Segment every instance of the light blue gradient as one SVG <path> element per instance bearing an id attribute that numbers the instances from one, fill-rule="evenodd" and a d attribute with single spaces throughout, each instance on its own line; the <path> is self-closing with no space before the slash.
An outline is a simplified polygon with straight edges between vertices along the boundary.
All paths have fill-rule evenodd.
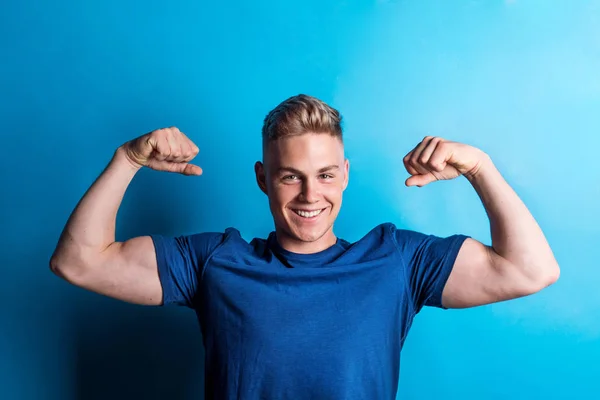
<path id="1" fill-rule="evenodd" d="M 191 310 L 132 306 L 76 288 L 51 275 L 47 263 L 68 215 L 121 143 L 155 128 L 176 125 L 202 149 L 197 160 L 206 173 L 201 177 L 187 177 L 142 170 L 132 183 L 118 216 L 118 239 L 149 233 L 180 234 L 236 226 L 246 238 L 266 235 L 273 227 L 266 200 L 254 182 L 253 164 L 260 156 L 260 128 L 265 114 L 280 101 L 299 92 L 314 95 L 337 107 L 344 115 L 347 152 L 351 162 L 351 178 L 335 233 L 353 241 L 379 222 L 392 221 L 399 226 L 440 235 L 467 233 L 489 244 L 489 224 L 479 199 L 464 178 L 419 188 L 406 188 L 402 157 L 427 134 L 476 145 L 487 152 L 528 206 L 546 233 L 563 271 L 559 282 L 535 296 L 468 310 L 425 310 L 417 317 L 403 352 L 399 394 L 400 399 L 597 399 L 600 392 L 600 276 L 598 259 L 600 188 L 600 1 L 362 1 L 245 2 L 155 1 L 50 2 L 6 0 L 0 8 L 0 118 L 2 133 L 0 217 L 2 235 L 0 296 L 0 399 L 181 399 L 203 398 L 203 352 L 197 323 Z"/>

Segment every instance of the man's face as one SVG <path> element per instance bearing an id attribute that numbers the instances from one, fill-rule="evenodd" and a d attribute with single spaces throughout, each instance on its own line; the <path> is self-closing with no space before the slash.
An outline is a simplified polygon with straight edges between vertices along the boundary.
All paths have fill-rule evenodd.
<path id="1" fill-rule="evenodd" d="M 349 162 L 345 159 L 343 145 L 339 139 L 328 134 L 311 134 L 283 138 L 269 144 L 265 151 L 265 164 L 256 163 L 256 174 L 259 185 L 269 198 L 271 212 L 274 218 L 278 240 L 283 247 L 290 251 L 301 253 L 308 253 L 320 251 L 334 244 L 336 239 L 333 233 L 333 225 L 342 204 L 342 194 L 348 183 Z"/>

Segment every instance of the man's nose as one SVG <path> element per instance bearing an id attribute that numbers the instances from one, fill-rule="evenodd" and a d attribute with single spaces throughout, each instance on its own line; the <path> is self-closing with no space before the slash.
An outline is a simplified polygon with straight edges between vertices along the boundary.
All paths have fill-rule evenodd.
<path id="1" fill-rule="evenodd" d="M 318 201 L 319 197 L 318 184 L 312 180 L 306 179 L 303 183 L 302 192 L 302 196 L 303 200 L 309 203 L 313 203 Z"/>

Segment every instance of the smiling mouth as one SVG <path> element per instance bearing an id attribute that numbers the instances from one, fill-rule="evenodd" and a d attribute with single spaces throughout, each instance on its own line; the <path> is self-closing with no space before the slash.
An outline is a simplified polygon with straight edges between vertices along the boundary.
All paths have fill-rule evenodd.
<path id="1" fill-rule="evenodd" d="M 305 210 L 293 209 L 294 212 L 301 217 L 306 218 L 314 218 L 321 214 L 325 209 L 323 208 L 324 209 L 312 210 Z"/>

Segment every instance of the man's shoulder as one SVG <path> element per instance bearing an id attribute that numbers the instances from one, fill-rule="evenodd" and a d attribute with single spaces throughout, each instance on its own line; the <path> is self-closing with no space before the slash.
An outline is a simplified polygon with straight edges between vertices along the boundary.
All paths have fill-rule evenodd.
<path id="1" fill-rule="evenodd" d="M 420 233 L 398 227 L 395 223 L 391 222 L 383 222 L 375 226 L 360 238 L 356 243 L 363 241 L 379 241 L 383 242 L 389 239 L 394 239 L 401 235 L 410 235 L 414 233 L 418 234 Z"/>
<path id="2" fill-rule="evenodd" d="M 365 251 L 370 251 L 375 248 L 396 249 L 401 250 L 407 246 L 413 246 L 427 239 L 431 235 L 408 228 L 399 226 L 392 222 L 384 222 L 375 226 L 355 242 L 343 242 L 349 247 L 357 247 L 365 249 Z"/>
<path id="3" fill-rule="evenodd" d="M 376 225 L 367 232 L 363 234 L 357 240 L 353 241 L 342 239 L 339 242 L 348 250 L 363 252 L 372 252 L 378 249 L 390 248 L 394 247 L 393 235 L 397 228 L 392 222 L 385 222 Z"/>
<path id="4" fill-rule="evenodd" d="M 201 241 L 215 241 L 213 240 L 222 241 L 228 240 L 241 241 L 248 243 L 242 236 L 241 232 L 237 228 L 233 227 L 228 227 L 221 230 L 209 230 L 183 234 L 182 233 L 181 237 L 186 237 Z"/>
<path id="5" fill-rule="evenodd" d="M 224 250 L 231 253 L 236 253 L 240 255 L 244 253 L 254 253 L 267 246 L 268 238 L 256 237 L 246 239 L 239 229 L 232 227 L 228 227 L 220 231 L 209 231 L 195 234 L 195 247 L 203 248 L 208 252 L 212 253 L 218 250 Z"/>

